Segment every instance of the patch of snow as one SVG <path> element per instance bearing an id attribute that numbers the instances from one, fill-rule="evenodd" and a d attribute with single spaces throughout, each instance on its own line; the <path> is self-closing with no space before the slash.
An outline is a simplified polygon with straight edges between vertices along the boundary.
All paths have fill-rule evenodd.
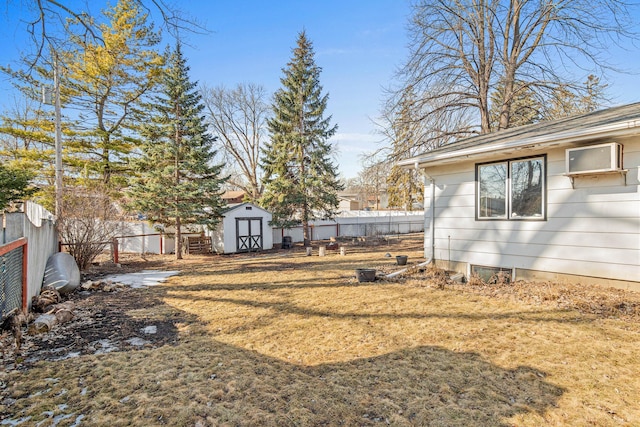
<path id="1" fill-rule="evenodd" d="M 134 288 L 141 288 L 149 286 L 153 286 L 163 282 L 169 277 L 173 276 L 179 273 L 179 271 L 144 270 L 139 272 L 113 275 L 105 277 L 103 280 L 128 285 Z"/>
<path id="2" fill-rule="evenodd" d="M 1 425 L 18 426 L 30 420 L 32 416 L 30 416 L 18 419 L 6 419 L 1 421 L 0 424 Z"/>
<path id="3" fill-rule="evenodd" d="M 55 359 L 52 360 L 57 361 L 59 361 L 68 359 L 73 358 L 80 357 L 81 353 L 79 352 L 71 352 L 67 354 L 66 354 Z"/>
<path id="4" fill-rule="evenodd" d="M 45 424 L 52 427 L 56 426 L 61 422 L 71 418 L 75 415 L 74 413 L 68 414 L 62 414 L 55 416 L 55 411 L 46 411 L 41 413 L 48 418 L 36 424 L 36 427 L 44 426 Z M 79 415 L 72 426 L 79 426 L 81 421 L 84 417 L 84 415 Z M 57 409 L 60 411 L 65 411 L 70 406 L 66 404 L 60 404 Z M 51 420 L 53 424 L 47 424 Z M 20 425 L 18 424 L 11 424 L 14 425 Z M 27 420 L 31 417 L 29 417 L 25 420 Z"/>
<path id="5" fill-rule="evenodd" d="M 130 345 L 138 347 L 141 347 L 147 344 L 149 344 L 149 341 L 136 337 L 132 338 L 127 340 L 127 341 Z"/>
<path id="6" fill-rule="evenodd" d="M 79 414 L 75 421 L 70 427 L 76 427 L 81 425 L 81 422 L 82 420 L 85 416 L 81 414 L 80 416 Z"/>
<path id="7" fill-rule="evenodd" d="M 50 410 L 46 412 L 43 412 L 43 414 L 48 416 L 50 418 L 49 419 L 53 418 L 52 424 L 49 425 L 53 427 L 57 426 L 60 422 L 70 418 L 74 416 L 76 414 L 62 414 L 54 417 Z M 49 420 L 47 419 L 46 419 L 35 425 L 38 427 L 45 424 Z"/>
<path id="8" fill-rule="evenodd" d="M 118 347 L 112 344 L 110 340 L 106 339 L 103 339 L 98 341 L 94 344 L 96 344 L 100 345 L 100 348 L 97 348 L 94 354 L 103 354 L 118 350 Z"/>
<path id="9" fill-rule="evenodd" d="M 143 333 L 148 334 L 156 334 L 157 332 L 157 326 L 153 325 L 151 325 L 144 328 L 142 329 Z"/>
<path id="10" fill-rule="evenodd" d="M 51 388 L 48 388 L 48 389 L 40 391 L 39 391 L 28 396 L 29 398 L 38 397 L 51 391 Z"/>

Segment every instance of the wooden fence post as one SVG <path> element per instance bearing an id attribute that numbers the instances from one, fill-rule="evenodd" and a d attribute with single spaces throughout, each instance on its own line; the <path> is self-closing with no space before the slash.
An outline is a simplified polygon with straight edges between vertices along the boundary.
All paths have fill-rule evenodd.
<path id="1" fill-rule="evenodd" d="M 22 309 L 25 314 L 28 310 L 28 265 L 28 243 L 25 243 L 22 247 L 23 262 L 22 263 Z"/>
<path id="2" fill-rule="evenodd" d="M 118 264 L 119 262 L 119 253 L 118 242 L 117 238 L 113 238 L 112 240 L 112 244 L 113 260 L 114 264 Z"/>

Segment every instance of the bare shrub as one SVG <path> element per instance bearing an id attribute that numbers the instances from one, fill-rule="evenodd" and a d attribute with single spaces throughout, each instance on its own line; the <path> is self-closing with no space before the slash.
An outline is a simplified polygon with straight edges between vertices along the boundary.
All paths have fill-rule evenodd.
<path id="1" fill-rule="evenodd" d="M 98 191 L 86 191 L 81 193 L 67 194 L 63 200 L 63 214 L 58 223 L 60 238 L 70 254 L 74 257 L 78 266 L 83 271 L 101 252 L 107 248 L 115 237 L 126 233 L 126 226 L 121 223 L 122 217 L 112 200 L 103 192 Z"/>
<path id="2" fill-rule="evenodd" d="M 505 285 L 511 283 L 511 275 L 509 272 L 503 271 L 499 271 L 499 272 L 491 276 L 491 277 L 488 282 L 488 284 L 497 285 Z"/>
<path id="3" fill-rule="evenodd" d="M 438 289 L 445 289 L 445 286 L 450 282 L 449 274 L 443 269 L 436 267 L 435 264 L 430 264 L 426 272 L 427 277 L 429 277 L 431 281 Z"/>
<path id="4" fill-rule="evenodd" d="M 483 286 L 486 284 L 478 274 L 474 272 L 473 274 L 472 272 L 469 278 L 468 283 L 470 286 Z"/>

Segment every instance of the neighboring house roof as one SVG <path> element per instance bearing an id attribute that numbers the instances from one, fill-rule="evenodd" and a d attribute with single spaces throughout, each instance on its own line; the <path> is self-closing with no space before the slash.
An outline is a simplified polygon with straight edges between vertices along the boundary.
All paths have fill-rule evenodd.
<path id="1" fill-rule="evenodd" d="M 267 211 L 258 206 L 251 203 L 246 202 L 244 203 L 230 204 L 226 206 L 226 208 L 222 210 L 222 216 L 226 216 L 229 212 L 249 206 L 253 209 L 251 210 L 256 209 L 262 211 L 270 215 L 272 215 Z"/>
<path id="2" fill-rule="evenodd" d="M 357 194 L 340 194 L 339 192 L 338 197 L 338 199 L 342 200 L 353 201 L 357 201 L 359 197 L 359 195 Z"/>
<path id="3" fill-rule="evenodd" d="M 245 193 L 244 191 L 227 191 L 220 197 L 225 200 L 228 199 L 234 199 L 244 197 Z"/>
<path id="4" fill-rule="evenodd" d="M 398 162 L 398 165 L 406 167 L 417 166 L 433 166 L 457 162 L 463 160 L 475 160 L 485 157 L 489 157 L 498 152 L 506 154 L 520 150 L 577 144 L 597 140 L 604 138 L 626 136 L 640 133 L 640 102 L 565 118 L 517 127 L 495 132 L 466 138 L 433 150 L 418 156 Z"/>

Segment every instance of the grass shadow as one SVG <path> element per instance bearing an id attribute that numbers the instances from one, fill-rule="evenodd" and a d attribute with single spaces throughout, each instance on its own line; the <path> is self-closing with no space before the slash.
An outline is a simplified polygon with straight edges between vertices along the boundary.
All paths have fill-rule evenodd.
<path id="1" fill-rule="evenodd" d="M 49 418 L 82 421 L 82 425 L 139 426 L 248 425 L 279 426 L 322 425 L 327 426 L 387 424 L 401 426 L 465 426 L 472 425 L 509 426 L 509 418 L 522 414 L 529 414 L 542 421 L 546 410 L 553 408 L 564 390 L 546 381 L 546 373 L 526 366 L 508 369 L 498 366 L 471 352 L 456 352 L 434 346 L 423 346 L 396 351 L 379 356 L 313 366 L 302 366 L 246 349 L 216 341 L 214 336 L 194 324 L 192 329 L 172 345 L 136 351 L 120 351 L 99 355 L 87 355 L 75 359 L 41 363 L 25 372 L 15 372 L 8 376 L 0 413 L 4 418 L 23 419 L 34 425 Z M 190 317 L 157 305 L 153 309 L 184 320 Z"/>

